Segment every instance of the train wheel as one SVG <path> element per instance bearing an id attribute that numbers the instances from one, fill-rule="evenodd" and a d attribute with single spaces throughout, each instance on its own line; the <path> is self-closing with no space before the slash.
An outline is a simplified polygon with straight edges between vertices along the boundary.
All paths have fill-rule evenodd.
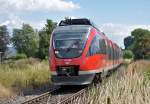
<path id="1" fill-rule="evenodd" d="M 101 83 L 102 81 L 101 73 L 97 73 L 95 76 L 93 82 L 95 86 L 97 83 Z"/>
<path id="2" fill-rule="evenodd" d="M 107 73 L 106 77 L 110 77 L 113 71 L 114 70 L 109 70 Z"/>

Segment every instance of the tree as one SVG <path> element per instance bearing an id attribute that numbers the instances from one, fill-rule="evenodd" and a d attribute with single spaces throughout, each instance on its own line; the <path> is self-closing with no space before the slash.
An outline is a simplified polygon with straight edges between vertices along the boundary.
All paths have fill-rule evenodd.
<path id="1" fill-rule="evenodd" d="M 49 35 L 45 32 L 47 31 L 41 30 L 43 31 L 39 31 L 39 46 L 38 57 L 41 59 L 45 59 L 46 56 L 48 56 L 49 44 Z"/>
<path id="2" fill-rule="evenodd" d="M 136 30 L 132 31 L 131 35 L 135 38 L 134 39 L 132 51 L 134 54 L 136 59 L 141 59 L 145 57 L 148 53 L 150 49 L 150 31 L 145 29 L 134 29 Z"/>
<path id="3" fill-rule="evenodd" d="M 123 57 L 126 59 L 132 59 L 134 56 L 132 52 L 133 51 L 127 50 L 126 49 L 123 53 Z"/>
<path id="4" fill-rule="evenodd" d="M 130 49 L 132 46 L 134 40 L 133 36 L 129 36 L 125 38 L 124 37 L 124 41 L 125 49 Z"/>
<path id="5" fill-rule="evenodd" d="M 51 20 L 47 20 L 47 22 L 44 28 L 40 31 L 39 32 L 39 46 L 38 57 L 42 59 L 43 59 L 47 58 L 45 57 L 48 56 L 49 44 L 51 34 L 53 30 L 56 26 L 56 23 Z"/>
<path id="6" fill-rule="evenodd" d="M 53 30 L 57 25 L 57 23 L 52 21 L 53 20 L 47 19 L 47 23 L 45 25 L 45 29 L 44 29 L 49 36 L 49 38 Z"/>
<path id="7" fill-rule="evenodd" d="M 10 44 L 10 39 L 8 29 L 7 31 L 7 26 L 0 26 L 0 51 L 2 54 L 0 55 L 4 56 L 7 50 L 8 46 L 9 42 Z"/>
<path id="8" fill-rule="evenodd" d="M 22 29 L 14 29 L 13 32 L 13 36 L 12 40 L 13 44 L 15 47 L 18 53 L 22 53 L 27 55 L 27 57 L 35 57 L 38 49 L 38 35 L 36 31 L 34 31 L 34 29 L 28 24 L 23 24 Z"/>

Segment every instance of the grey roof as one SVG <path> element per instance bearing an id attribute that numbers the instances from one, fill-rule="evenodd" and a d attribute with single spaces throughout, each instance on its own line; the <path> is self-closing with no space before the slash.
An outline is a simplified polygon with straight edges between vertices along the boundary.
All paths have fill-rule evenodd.
<path id="1" fill-rule="evenodd" d="M 87 32 L 93 27 L 89 25 L 69 25 L 67 26 L 59 26 L 54 29 L 54 33 L 63 32 L 76 31 L 87 31 Z"/>

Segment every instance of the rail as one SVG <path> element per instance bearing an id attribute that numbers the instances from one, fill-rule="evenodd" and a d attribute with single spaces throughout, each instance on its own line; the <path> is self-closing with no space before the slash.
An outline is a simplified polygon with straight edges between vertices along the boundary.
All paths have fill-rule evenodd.
<path id="1" fill-rule="evenodd" d="M 87 88 L 85 88 L 79 91 L 74 94 L 73 94 L 69 97 L 68 97 L 65 99 L 64 99 L 60 102 L 57 104 L 70 104 L 71 103 L 79 97 L 81 97 L 87 90 Z"/>
<path id="2" fill-rule="evenodd" d="M 35 97 L 20 104 L 44 104 L 42 103 L 47 104 L 47 101 L 51 93 L 59 89 L 61 87 L 58 87 L 48 92 L 42 94 L 37 97 Z"/>

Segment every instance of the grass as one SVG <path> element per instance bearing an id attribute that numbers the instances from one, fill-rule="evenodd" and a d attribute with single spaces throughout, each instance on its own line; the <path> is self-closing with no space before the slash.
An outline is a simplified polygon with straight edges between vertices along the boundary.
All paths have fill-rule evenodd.
<path id="1" fill-rule="evenodd" d="M 128 65 L 127 70 L 126 70 L 122 73 L 124 73 L 119 79 L 118 77 L 120 73 L 119 72 L 114 75 L 106 82 L 104 82 L 95 87 L 93 85 L 93 88 L 88 91 L 85 95 L 77 99 L 76 102 L 72 102 L 74 103 L 89 104 L 150 104 L 150 81 L 148 72 L 150 72 L 149 67 L 150 69 L 150 61 L 146 61 L 142 60 L 144 61 L 138 61 Z"/>
<path id="2" fill-rule="evenodd" d="M 10 63 L 0 65 L 0 95 L 2 91 L 6 93 L 6 91 L 11 92 L 13 91 L 9 89 L 11 89 L 15 88 L 20 89 L 31 87 L 31 88 L 35 88 L 45 83 L 51 82 L 49 80 L 50 76 L 50 73 L 48 69 L 49 69 L 48 65 L 48 61 L 41 61 L 37 59 L 29 58 L 31 59 L 24 59 L 16 61 L 8 62 Z M 13 93 L 9 93 L 5 95 L 10 95 Z M 2 96 L 5 94 L 1 94 L 0 96 Z"/>
<path id="3" fill-rule="evenodd" d="M 0 98 L 4 98 L 14 94 L 9 88 L 5 88 L 4 86 L 0 85 Z"/>

